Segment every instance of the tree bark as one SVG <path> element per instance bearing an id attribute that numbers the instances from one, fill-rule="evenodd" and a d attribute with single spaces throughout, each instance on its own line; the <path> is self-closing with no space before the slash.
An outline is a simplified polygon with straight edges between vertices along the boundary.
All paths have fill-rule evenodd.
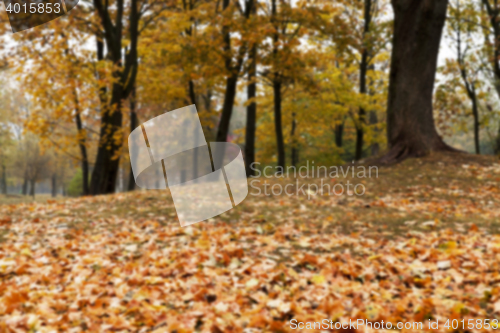
<path id="1" fill-rule="evenodd" d="M 278 158 L 277 165 L 279 167 L 285 168 L 285 152 L 283 132 L 282 123 L 282 112 L 281 107 L 282 103 L 281 90 L 281 81 L 273 81 L 274 103 L 274 118 L 275 128 L 277 147 Z"/>
<path id="2" fill-rule="evenodd" d="M 86 136 L 85 132 L 83 128 L 83 123 L 81 117 L 81 112 L 77 93 L 76 88 L 74 92 L 75 106 L 75 121 L 77 129 L 78 135 L 78 145 L 80 149 L 81 157 L 82 179 L 82 191 L 83 195 L 89 195 L 89 166 L 87 150 L 86 145 Z"/>
<path id="3" fill-rule="evenodd" d="M 30 196 L 35 197 L 35 193 L 36 181 L 33 179 L 31 179 L 30 182 Z"/>
<path id="4" fill-rule="evenodd" d="M 51 178 L 51 195 L 52 197 L 56 197 L 57 195 L 57 175 L 58 174 L 54 173 Z"/>
<path id="5" fill-rule="evenodd" d="M 369 116 L 369 124 L 373 126 L 378 124 L 378 119 L 376 111 L 370 111 Z M 379 143 L 376 142 L 372 144 L 370 148 L 372 157 L 373 156 L 377 156 L 380 152 L 380 147 Z M 378 128 L 374 129 L 378 132 L 379 130 Z"/>
<path id="6" fill-rule="evenodd" d="M 246 169 L 247 177 L 252 177 L 256 173 L 251 168 L 252 164 L 255 163 L 255 145 L 256 123 L 256 102 L 251 102 L 247 107 L 246 131 L 245 136 L 245 155 Z M 251 87 L 249 85 L 248 90 L 248 98 L 255 98 L 255 86 Z M 253 97 L 249 96 L 253 95 Z"/>
<path id="7" fill-rule="evenodd" d="M 474 97 L 472 100 L 472 109 L 474 121 L 474 138 L 475 148 L 476 154 L 481 154 L 480 147 L 480 128 L 479 115 L 477 99 L 477 98 L 474 91 Z"/>
<path id="8" fill-rule="evenodd" d="M 296 130 L 297 124 L 296 119 L 296 115 L 294 112 L 292 115 L 292 125 L 291 134 L 292 142 L 291 159 L 291 163 L 293 167 L 296 167 L 298 163 L 298 141 L 296 137 Z"/>
<path id="9" fill-rule="evenodd" d="M 218 142 L 226 142 L 229 132 L 229 127 L 232 114 L 233 108 L 236 92 L 238 76 L 233 74 L 226 79 L 226 86 L 224 98 L 223 107 L 217 133 L 216 140 Z"/>
<path id="10" fill-rule="evenodd" d="M 248 57 L 249 64 L 248 75 L 247 98 L 250 102 L 247 106 L 246 124 L 245 141 L 245 155 L 246 173 L 249 178 L 255 175 L 254 171 L 251 167 L 254 162 L 255 164 L 255 146 L 256 124 L 256 113 L 257 105 L 255 101 L 256 95 L 256 88 L 257 84 L 256 81 L 257 59 L 257 46 L 254 42 L 250 50 Z M 252 15 L 256 14 L 255 6 L 252 7 Z"/>
<path id="11" fill-rule="evenodd" d="M 341 148 L 343 144 L 343 136 L 344 128 L 344 124 L 343 122 L 340 124 L 336 125 L 334 131 L 336 147 Z"/>
<path id="12" fill-rule="evenodd" d="M 275 68 L 272 79 L 274 98 L 274 118 L 278 157 L 277 166 L 284 169 L 286 164 L 285 157 L 285 151 L 282 124 L 282 101 L 281 90 L 282 84 L 279 72 Z M 272 7 L 271 20 L 275 30 L 273 34 L 273 48 L 274 66 L 277 66 L 278 60 L 278 48 L 279 36 L 277 18 L 277 5 L 276 0 L 272 0 Z"/>
<path id="13" fill-rule="evenodd" d="M 130 132 L 131 132 L 136 128 L 139 126 L 138 115 L 137 117 L 136 106 L 136 89 L 134 85 L 130 98 Z M 136 186 L 135 180 L 132 169 L 132 166 L 130 166 L 129 171 L 129 178 L 127 187 L 127 191 L 131 191 L 135 190 Z"/>
<path id="14" fill-rule="evenodd" d="M 224 51 L 226 55 L 225 65 L 226 69 L 229 73 L 229 75 L 226 79 L 226 85 L 222 111 L 216 137 L 216 142 L 226 142 L 228 137 L 230 121 L 232 115 L 235 98 L 237 90 L 237 84 L 246 52 L 247 45 L 244 43 L 239 49 L 235 57 L 235 64 L 233 65 L 231 45 L 231 33 L 228 25 L 224 25 L 222 29 L 224 44 Z M 248 20 L 254 0 L 245 0 L 245 11 L 244 15 Z M 229 6 L 231 0 L 223 0 L 223 10 L 226 10 Z"/>
<path id="15" fill-rule="evenodd" d="M 362 47 L 360 69 L 360 94 L 367 94 L 367 75 L 369 63 L 369 53 L 367 40 L 366 40 L 370 31 L 370 26 L 372 18 L 371 8 L 372 6 L 372 0 L 364 0 L 364 28 L 362 38 Z M 363 108 L 360 108 L 358 112 L 358 117 L 356 129 L 356 139 L 355 160 L 360 160 L 362 157 L 364 141 L 364 131 L 366 112 Z"/>
<path id="16" fill-rule="evenodd" d="M 25 172 L 23 182 L 22 191 L 22 195 L 27 195 L 28 193 L 28 175 L 26 170 Z"/>
<path id="17" fill-rule="evenodd" d="M 388 153 L 382 157 L 381 162 L 388 163 L 400 161 L 408 157 L 418 157 L 427 155 L 432 151 L 446 150 L 451 151 L 456 151 L 447 145 L 438 134 L 434 123 L 432 101 L 439 49 L 443 28 L 445 23 L 448 0 L 392 0 L 395 15 L 393 45 L 391 65 L 387 116 L 387 130 L 389 149 Z"/>
<path id="18" fill-rule="evenodd" d="M 477 98 L 476 87 L 474 79 L 469 77 L 466 64 L 467 48 L 463 51 L 462 48 L 462 33 L 460 24 L 462 19 L 461 15 L 462 15 L 459 0 L 455 4 L 458 17 L 456 17 L 458 23 L 452 27 L 456 33 L 456 41 L 457 61 L 459 68 L 461 77 L 463 81 L 468 96 L 471 101 L 472 105 L 472 111 L 474 122 L 473 126 L 474 136 L 474 142 L 476 154 L 480 154 L 480 141 L 479 132 L 480 128 L 478 104 Z"/>
<path id="19" fill-rule="evenodd" d="M 369 118 L 368 120 L 373 132 L 374 132 L 377 137 L 380 132 L 380 129 L 378 125 L 378 116 L 376 111 L 372 110 L 369 113 Z M 370 148 L 371 156 L 378 156 L 380 152 L 380 144 L 376 141 L 371 144 Z M 369 89 L 368 92 L 370 95 L 374 95 L 373 85 L 372 84 L 372 88 Z M 369 66 L 369 70 L 375 70 L 375 67 L 373 63 Z"/>
<path id="20" fill-rule="evenodd" d="M 2 171 L 1 182 L 1 186 L 2 194 L 7 194 L 7 182 L 6 169 L 5 162 L 2 161 Z"/>
<path id="21" fill-rule="evenodd" d="M 498 7 L 498 1 L 494 1 L 492 6 L 489 0 L 482 0 L 483 5 L 489 17 L 490 23 L 493 31 L 494 43 L 493 50 L 493 54 L 491 62 L 492 67 L 495 78 L 495 90 L 500 98 L 500 24 L 499 17 L 500 11 Z M 497 137 L 495 141 L 496 144 L 494 149 L 496 154 L 500 154 L 500 122 L 498 128 Z M 489 36 L 486 37 L 489 39 Z"/>

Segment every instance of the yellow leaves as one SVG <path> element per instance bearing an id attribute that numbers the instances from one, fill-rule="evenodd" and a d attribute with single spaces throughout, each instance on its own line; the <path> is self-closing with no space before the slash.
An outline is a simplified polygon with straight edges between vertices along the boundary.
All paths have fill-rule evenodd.
<path id="1" fill-rule="evenodd" d="M 249 280 L 248 280 L 245 285 L 247 289 L 251 289 L 259 285 L 259 280 L 258 280 L 254 278 Z"/>
<path id="2" fill-rule="evenodd" d="M 314 283 L 318 285 L 321 285 L 325 283 L 326 282 L 326 278 L 322 275 L 316 275 L 310 280 Z"/>
<path id="3" fill-rule="evenodd" d="M 20 254 L 23 255 L 30 257 L 31 257 L 33 253 L 31 252 L 29 248 L 25 248 L 21 250 Z"/>
<path id="4" fill-rule="evenodd" d="M 204 249 L 206 250 L 210 248 L 211 243 L 209 238 L 208 237 L 207 233 L 203 233 L 201 237 L 197 240 L 196 245 L 202 249 Z"/>
<path id="5" fill-rule="evenodd" d="M 453 253 L 457 251 L 458 245 L 455 241 L 450 241 L 442 243 L 439 246 L 440 249 L 445 251 L 447 253 Z"/>

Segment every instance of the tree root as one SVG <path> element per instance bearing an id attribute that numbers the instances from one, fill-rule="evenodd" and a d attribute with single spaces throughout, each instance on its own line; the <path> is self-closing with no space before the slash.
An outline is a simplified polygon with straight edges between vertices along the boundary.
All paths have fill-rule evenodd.
<path id="1" fill-rule="evenodd" d="M 423 148 L 422 145 L 413 145 L 407 142 L 400 142 L 395 145 L 386 153 L 382 156 L 376 160 L 376 163 L 383 165 L 391 165 L 400 163 L 409 158 L 418 158 L 423 157 L 428 155 L 432 152 L 440 152 L 463 153 L 467 153 L 460 150 L 452 147 L 447 144 L 439 137 L 430 148 Z"/>

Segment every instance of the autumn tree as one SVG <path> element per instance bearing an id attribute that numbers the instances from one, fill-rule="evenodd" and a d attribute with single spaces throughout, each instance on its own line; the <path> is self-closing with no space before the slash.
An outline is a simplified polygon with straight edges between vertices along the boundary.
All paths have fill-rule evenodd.
<path id="1" fill-rule="evenodd" d="M 220 13 L 222 42 L 222 51 L 224 55 L 224 64 L 226 72 L 226 79 L 220 119 L 216 137 L 216 142 L 226 142 L 235 99 L 237 91 L 237 84 L 240 76 L 248 46 L 245 34 L 248 33 L 248 29 L 242 29 L 236 30 L 235 27 L 247 24 L 248 19 L 252 11 L 254 0 L 244 0 L 245 5 L 243 9 L 238 1 L 231 3 L 231 0 L 222 0 L 222 12 Z M 237 35 L 237 34 L 241 36 L 241 41 L 239 39 L 235 48 L 235 37 L 231 35 Z M 235 31 L 231 31 L 232 27 Z"/>
<path id="2" fill-rule="evenodd" d="M 478 38 L 478 25 L 475 5 L 474 3 L 464 3 L 460 0 L 454 0 L 450 3 L 449 26 L 448 33 L 453 42 L 456 55 L 455 62 L 448 62 L 444 72 L 451 75 L 451 82 L 456 78 L 461 78 L 462 84 L 471 104 L 471 112 L 473 119 L 474 147 L 476 154 L 480 154 L 480 103 L 481 87 L 485 85 L 482 82 L 481 73 L 484 67 L 478 57 L 482 55 L 481 48 L 474 44 L 474 40 Z"/>
<path id="3" fill-rule="evenodd" d="M 346 63 L 356 63 L 358 67 L 358 75 L 351 79 L 357 81 L 359 96 L 360 100 L 369 100 L 372 95 L 377 93 L 373 88 L 373 81 L 370 77 L 376 69 L 377 58 L 384 50 L 389 42 L 388 37 L 390 28 L 386 13 L 387 2 L 383 0 L 365 0 L 361 1 L 351 0 L 344 0 L 337 5 L 338 10 L 342 7 L 341 14 L 333 17 L 336 26 L 332 34 L 336 52 L 343 56 L 340 61 L 344 67 Z M 365 105 L 360 105 L 356 113 L 352 113 L 352 119 L 355 125 L 356 137 L 354 159 L 358 160 L 362 158 L 364 146 L 367 140 L 366 136 L 370 125 L 374 127 L 378 122 L 377 113 L 373 110 L 367 110 Z M 340 121 L 336 129 L 336 144 L 341 148 L 344 126 L 344 121 Z"/>
<path id="4" fill-rule="evenodd" d="M 99 144 L 89 189 L 91 194 L 97 194 L 114 193 L 118 173 L 120 149 L 123 143 L 123 137 L 121 133 L 123 120 L 122 107 L 123 100 L 127 99 L 134 86 L 138 68 L 138 56 L 137 49 L 140 32 L 139 23 L 142 15 L 152 8 L 146 3 L 135 0 L 126 3 L 122 0 L 117 0 L 111 7 L 107 1 L 94 0 L 93 3 L 96 13 L 100 20 L 97 36 L 97 57 L 98 61 L 109 60 L 113 66 L 112 73 L 113 80 L 109 87 L 105 86 L 101 87 L 99 94 L 101 113 L 101 118 Z M 124 50 L 122 45 L 126 42 L 130 43 L 128 47 Z"/>
<path id="5" fill-rule="evenodd" d="M 385 3 L 381 0 L 364 0 L 363 7 L 362 31 L 357 47 L 360 54 L 359 71 L 359 93 L 362 95 L 372 95 L 374 92 L 370 84 L 369 71 L 373 71 L 375 66 L 374 62 L 377 56 L 385 47 L 387 42 L 386 38 L 387 23 L 381 19 Z M 366 110 L 362 105 L 358 111 L 358 115 L 355 122 L 356 128 L 356 143 L 354 156 L 355 160 L 360 160 L 363 155 L 363 147 L 366 140 L 365 135 L 367 124 L 367 112 L 369 116 L 370 125 L 375 125 L 378 121 L 377 113 L 373 110 Z"/>
<path id="6" fill-rule="evenodd" d="M 26 32 L 29 36 L 28 40 L 22 39 L 18 40 L 19 45 L 16 51 L 16 57 L 11 62 L 21 80 L 24 91 L 35 102 L 32 106 L 31 115 L 27 121 L 27 129 L 39 136 L 43 144 L 56 148 L 62 155 L 69 157 L 80 165 L 83 174 L 82 193 L 89 194 L 90 161 L 93 150 L 89 149 L 92 144 L 93 136 L 100 124 L 96 121 L 99 115 L 95 112 L 99 104 L 98 96 L 99 86 L 95 73 L 98 65 L 93 56 L 94 52 L 85 47 L 95 38 L 78 28 L 80 23 L 73 15 L 54 21 L 50 24 L 51 30 L 35 29 Z M 24 71 L 26 63 L 30 63 L 30 71 L 28 76 Z"/>
<path id="7" fill-rule="evenodd" d="M 270 41 L 262 46 L 263 51 L 262 62 L 264 69 L 262 75 L 264 82 L 272 88 L 273 100 L 274 132 L 276 144 L 277 166 L 284 169 L 286 164 L 285 139 L 283 119 L 283 104 L 285 89 L 289 86 L 295 84 L 307 85 L 311 87 L 315 85 L 312 78 L 313 61 L 309 61 L 305 54 L 299 51 L 306 36 L 312 36 L 318 33 L 325 33 L 331 25 L 324 18 L 325 11 L 321 1 L 312 3 L 272 0 L 266 3 L 265 13 L 268 21 L 269 31 L 267 40 Z"/>
<path id="8" fill-rule="evenodd" d="M 0 160 L 0 192 L 7 195 L 7 166 L 10 164 L 8 160 L 12 159 L 13 139 L 11 130 L 10 125 L 10 120 L 11 116 L 9 112 L 9 109 L 6 104 L 9 102 L 8 91 L 4 90 L 0 92 Z"/>

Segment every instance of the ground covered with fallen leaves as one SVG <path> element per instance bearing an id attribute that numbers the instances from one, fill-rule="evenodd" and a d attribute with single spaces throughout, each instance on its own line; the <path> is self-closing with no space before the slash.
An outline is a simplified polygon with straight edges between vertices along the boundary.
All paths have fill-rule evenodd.
<path id="1" fill-rule="evenodd" d="M 336 322 L 364 319 L 374 322 L 425 322 L 440 319 L 439 332 L 454 331 L 443 327 L 447 319 L 500 319 L 500 195 L 499 190 L 500 166 L 494 158 L 473 161 L 431 157 L 423 160 L 411 160 L 397 166 L 382 168 L 377 179 L 362 179 L 367 188 L 365 196 L 330 196 L 318 194 L 311 196 L 249 196 L 243 204 L 219 217 L 184 228 L 180 228 L 170 194 L 164 191 L 137 191 L 132 193 L 41 202 L 0 205 L 0 331 L 9 332 L 196 332 L 292 332 L 290 321 L 317 322 L 327 319 Z M 271 180 L 285 184 L 289 179 Z M 468 332 L 492 330 L 474 328 Z"/>

